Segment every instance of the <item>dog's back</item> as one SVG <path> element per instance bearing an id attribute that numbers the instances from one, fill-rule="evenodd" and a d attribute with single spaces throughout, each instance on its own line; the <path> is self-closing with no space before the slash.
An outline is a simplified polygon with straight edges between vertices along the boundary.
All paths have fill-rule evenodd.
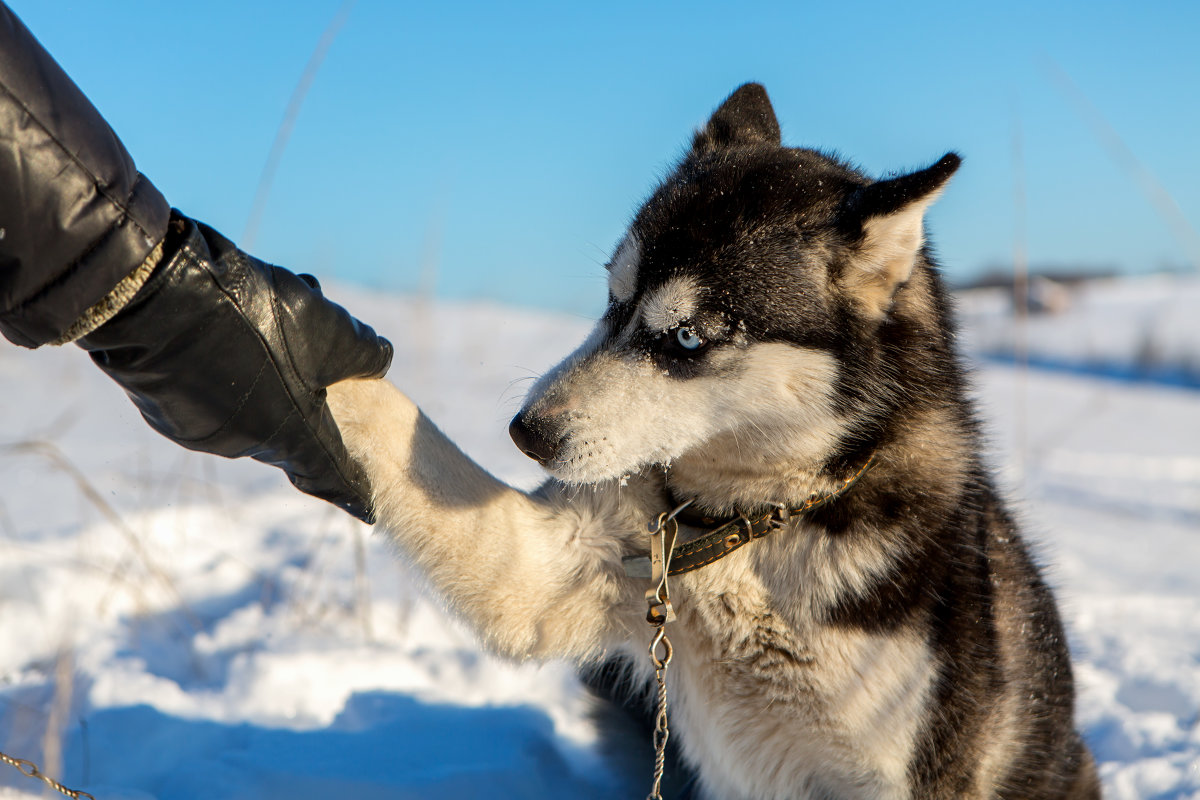
<path id="1" fill-rule="evenodd" d="M 992 509 L 985 517 L 986 559 L 990 579 L 997 654 L 1002 685 L 998 701 L 975 733 L 982 745 L 977 780 L 982 787 L 991 786 L 996 798 L 1099 798 L 1100 791 L 1098 777 L 1090 754 L 1073 726 L 1074 694 L 1068 650 L 1054 599 L 1041 578 L 1013 524 L 989 490 Z"/>

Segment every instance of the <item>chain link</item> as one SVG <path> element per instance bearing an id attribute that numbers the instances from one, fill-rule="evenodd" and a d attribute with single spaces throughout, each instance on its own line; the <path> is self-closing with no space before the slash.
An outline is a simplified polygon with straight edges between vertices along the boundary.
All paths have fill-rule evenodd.
<path id="1" fill-rule="evenodd" d="M 35 763 L 26 759 L 16 758 L 0 752 L 0 761 L 9 764 L 28 777 L 40 780 L 61 794 L 74 800 L 81 798 L 88 800 L 95 800 L 94 796 L 84 791 L 71 789 L 43 774 Z"/>
<path id="2" fill-rule="evenodd" d="M 664 773 L 666 748 L 670 733 L 667 712 L 667 696 L 666 673 L 673 654 L 671 645 L 665 634 L 665 627 L 659 626 L 649 649 L 650 657 L 655 667 L 655 678 L 657 685 L 657 710 L 653 740 L 655 751 L 655 761 L 652 786 L 646 800 L 662 800 L 661 783 Z M 656 655 L 659 643 L 663 645 L 664 653 L 661 659 Z"/>

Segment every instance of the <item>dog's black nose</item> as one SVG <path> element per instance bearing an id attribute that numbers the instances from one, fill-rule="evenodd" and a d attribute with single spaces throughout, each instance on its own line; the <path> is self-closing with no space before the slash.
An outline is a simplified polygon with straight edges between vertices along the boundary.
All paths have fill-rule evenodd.
<path id="1" fill-rule="evenodd" d="M 524 453 L 544 466 L 554 459 L 557 451 L 557 442 L 548 437 L 542 427 L 538 425 L 532 425 L 527 422 L 524 414 L 519 414 L 513 418 L 509 428 L 510 436 L 518 448 Z"/>

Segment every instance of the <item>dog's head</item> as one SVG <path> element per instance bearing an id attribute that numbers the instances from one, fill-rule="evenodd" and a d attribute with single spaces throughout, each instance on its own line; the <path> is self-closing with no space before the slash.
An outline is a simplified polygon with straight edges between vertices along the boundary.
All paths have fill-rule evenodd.
<path id="1" fill-rule="evenodd" d="M 781 147 L 779 126 L 763 86 L 749 83 L 733 93 L 695 135 L 690 151 L 643 205 L 609 263 L 609 306 L 588 340 L 535 385 L 509 430 L 518 446 L 564 482 L 589 483 L 617 477 L 649 465 L 701 460 L 769 465 L 779 456 L 813 465 L 844 451 L 901 401 L 910 376 L 887 374 L 903 368 L 888 351 L 949 347 L 940 295 L 923 247 L 923 215 L 960 163 L 951 153 L 927 169 L 877 182 L 818 151 Z"/>

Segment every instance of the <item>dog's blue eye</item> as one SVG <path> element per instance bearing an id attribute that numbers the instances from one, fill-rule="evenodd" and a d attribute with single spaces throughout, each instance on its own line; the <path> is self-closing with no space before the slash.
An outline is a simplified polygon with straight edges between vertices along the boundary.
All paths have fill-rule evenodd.
<path id="1" fill-rule="evenodd" d="M 687 350 L 694 350 L 698 349 L 703 345 L 704 341 L 700 335 L 693 329 L 689 327 L 681 327 L 676 330 L 676 340 L 679 346 Z"/>

